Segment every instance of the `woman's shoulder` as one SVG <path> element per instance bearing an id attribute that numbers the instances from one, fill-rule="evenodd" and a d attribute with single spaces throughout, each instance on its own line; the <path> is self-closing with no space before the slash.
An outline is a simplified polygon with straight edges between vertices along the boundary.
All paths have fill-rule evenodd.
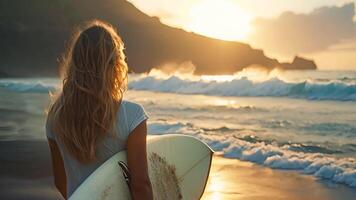
<path id="1" fill-rule="evenodd" d="M 132 101 L 126 100 L 122 100 L 120 107 L 120 113 L 125 115 L 129 118 L 131 117 L 135 118 L 136 117 L 140 117 L 142 115 L 148 116 L 144 108 L 141 104 Z"/>
<path id="2" fill-rule="evenodd" d="M 129 131 L 133 130 L 139 123 L 148 118 L 148 116 L 145 110 L 141 104 L 134 102 L 126 100 L 122 100 L 120 107 L 120 114 L 125 116 L 125 117 L 127 120 L 129 127 Z"/>
<path id="3" fill-rule="evenodd" d="M 127 112 L 133 112 L 144 111 L 144 109 L 142 105 L 138 103 L 132 101 L 126 100 L 122 100 L 120 107 L 123 107 L 126 111 Z"/>

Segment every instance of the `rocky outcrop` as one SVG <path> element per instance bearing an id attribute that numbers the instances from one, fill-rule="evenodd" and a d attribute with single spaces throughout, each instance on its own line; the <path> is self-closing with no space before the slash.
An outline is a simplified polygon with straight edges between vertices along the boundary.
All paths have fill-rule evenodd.
<path id="1" fill-rule="evenodd" d="M 311 60 L 297 56 L 296 55 L 292 63 L 281 63 L 281 67 L 282 69 L 291 70 L 313 70 L 317 69 L 317 66 L 313 60 Z"/>
<path id="2" fill-rule="evenodd" d="M 262 50 L 252 49 L 250 45 L 238 42 L 231 42 L 214 39 L 188 32 L 162 24 L 157 17 L 151 17 L 140 11 L 130 3 L 124 0 L 50 0 L 12 1 L 0 0 L 0 70 L 16 76 L 48 76 L 57 75 L 57 61 L 63 52 L 66 45 L 65 41 L 68 40 L 74 26 L 84 21 L 96 18 L 110 22 L 117 28 L 125 43 L 125 51 L 130 70 L 138 73 L 148 71 L 152 68 L 168 62 L 178 62 L 191 61 L 196 67 L 196 74 L 226 74 L 233 73 L 251 65 L 256 65 L 271 69 L 277 67 L 292 69 L 302 66 L 304 70 L 305 65 L 298 59 L 290 65 L 280 63 L 275 59 L 265 56 Z"/>

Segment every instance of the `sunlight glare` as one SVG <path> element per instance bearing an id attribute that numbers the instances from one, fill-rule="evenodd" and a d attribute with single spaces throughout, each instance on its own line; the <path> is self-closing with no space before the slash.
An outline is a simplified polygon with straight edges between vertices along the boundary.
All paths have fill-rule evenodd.
<path id="1" fill-rule="evenodd" d="M 235 80 L 246 79 L 247 79 L 254 82 L 260 82 L 265 81 L 271 78 L 278 77 L 280 73 L 278 69 L 273 70 L 269 71 L 262 68 L 245 68 L 240 71 L 237 72 L 232 75 L 201 75 L 201 79 L 202 81 L 213 82 L 213 81 L 218 82 L 227 82 Z"/>
<path id="2" fill-rule="evenodd" d="M 272 74 L 270 73 L 271 71 L 263 69 L 264 68 L 245 68 L 240 71 L 234 74 L 235 78 L 239 79 L 243 79 L 245 78 L 252 81 L 256 82 L 260 82 L 265 81 L 269 79 L 270 79 Z"/>
<path id="3" fill-rule="evenodd" d="M 251 29 L 250 25 L 251 17 L 240 9 L 237 4 L 229 0 L 202 0 L 192 7 L 189 13 L 189 18 L 191 21 L 188 25 L 188 29 L 194 32 L 219 39 L 236 41 L 237 40 L 242 40 L 246 38 Z"/>

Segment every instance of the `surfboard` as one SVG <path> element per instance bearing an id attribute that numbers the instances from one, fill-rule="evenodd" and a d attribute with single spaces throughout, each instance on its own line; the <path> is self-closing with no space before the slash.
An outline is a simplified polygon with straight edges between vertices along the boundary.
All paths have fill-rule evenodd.
<path id="1" fill-rule="evenodd" d="M 175 199 L 191 200 L 200 199 L 204 191 L 209 175 L 212 160 L 213 150 L 206 144 L 200 140 L 192 136 L 176 134 L 168 134 L 170 135 L 150 136 L 147 141 L 147 147 L 148 167 L 149 175 L 153 191 L 154 199 L 159 200 L 177 200 Z M 123 173 L 124 171 L 118 164 L 119 161 L 126 163 L 126 151 L 121 151 L 113 156 L 105 162 L 88 177 L 76 190 L 69 198 L 71 200 L 85 200 L 89 199 L 98 200 L 116 200 L 118 199 L 127 200 L 131 199 L 131 195 Z"/>

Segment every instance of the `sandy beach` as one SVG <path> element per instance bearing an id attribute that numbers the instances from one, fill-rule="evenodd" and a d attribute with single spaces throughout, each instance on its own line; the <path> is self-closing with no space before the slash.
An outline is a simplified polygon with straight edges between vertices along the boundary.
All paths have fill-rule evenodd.
<path id="1" fill-rule="evenodd" d="M 43 139 L 38 141 L 0 141 L 0 186 L 0 199 L 26 199 L 30 200 L 41 199 L 46 199 L 50 200 L 61 199 L 60 195 L 56 190 L 53 184 L 52 177 L 52 169 L 48 144 Z"/>
<path id="2" fill-rule="evenodd" d="M 313 176 L 303 175 L 296 172 L 289 171 L 273 170 L 250 163 L 231 159 L 227 159 L 220 156 L 214 156 L 209 180 L 204 194 L 202 199 L 206 200 L 231 199 L 241 200 L 276 199 L 287 199 L 292 200 L 303 199 L 344 200 L 353 199 L 356 195 L 356 190 L 341 185 L 337 185 L 315 180 Z M 37 141 L 1 141 L 0 144 L 0 178 L 0 189 L 1 199 L 61 199 L 61 197 L 53 185 L 50 158 L 47 143 L 42 140 Z"/>

